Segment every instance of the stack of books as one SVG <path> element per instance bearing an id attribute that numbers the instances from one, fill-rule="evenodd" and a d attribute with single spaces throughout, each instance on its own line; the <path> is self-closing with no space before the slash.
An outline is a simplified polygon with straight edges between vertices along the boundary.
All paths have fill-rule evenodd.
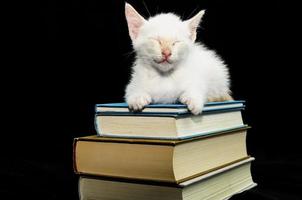
<path id="1" fill-rule="evenodd" d="M 227 101 L 223 102 L 215 102 L 206 104 L 201 115 L 195 116 L 190 113 L 185 105 L 179 104 L 156 104 L 147 106 L 142 112 L 134 113 L 129 111 L 126 103 L 100 104 L 96 105 L 95 125 L 98 135 L 75 138 L 74 143 L 74 171 L 80 175 L 79 184 L 79 195 L 81 200 L 190 200 L 227 199 L 236 194 L 247 190 L 257 185 L 253 182 L 250 167 L 254 159 L 247 154 L 246 137 L 248 126 L 244 124 L 241 111 L 245 106 L 245 101 Z"/>

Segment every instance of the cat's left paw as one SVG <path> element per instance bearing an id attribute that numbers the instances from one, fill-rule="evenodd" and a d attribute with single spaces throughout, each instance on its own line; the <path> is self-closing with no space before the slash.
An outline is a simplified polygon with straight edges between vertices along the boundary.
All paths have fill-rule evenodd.
<path id="1" fill-rule="evenodd" d="M 199 98 L 195 98 L 190 96 L 184 95 L 182 95 L 179 99 L 181 103 L 186 104 L 188 108 L 192 114 L 197 115 L 201 114 L 202 111 L 204 106 L 204 102 Z"/>

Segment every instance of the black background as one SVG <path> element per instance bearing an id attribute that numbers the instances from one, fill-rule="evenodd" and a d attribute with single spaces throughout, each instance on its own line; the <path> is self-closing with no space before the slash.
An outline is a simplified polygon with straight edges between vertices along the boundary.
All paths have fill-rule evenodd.
<path id="1" fill-rule="evenodd" d="M 123 101 L 124 90 L 129 78 L 131 64 L 135 55 L 128 53 L 132 51 L 124 14 L 124 0 L 99 1 L 86 0 L 64 1 L 48 0 L 25 6 L 17 10 L 13 9 L 4 19 L 8 23 L 7 36 L 3 39 L 8 43 L 3 54 L 8 59 L 4 67 L 8 72 L 8 81 L 3 81 L 2 99 L 3 123 L 1 142 L 0 194 L 11 199 L 23 198 L 38 199 L 77 199 L 77 176 L 73 173 L 72 162 L 72 143 L 74 137 L 95 134 L 94 125 L 94 107 L 95 103 L 118 102 Z M 159 12 L 174 12 L 186 19 L 195 14 L 201 9 L 207 10 L 199 31 L 198 40 L 217 52 L 228 64 L 232 79 L 232 89 L 235 99 L 243 99 L 247 101 L 247 107 L 243 114 L 245 122 L 252 126 L 247 139 L 248 152 L 257 159 L 252 166 L 254 181 L 260 185 L 256 188 L 232 198 L 234 199 L 298 199 L 301 185 L 301 153 L 298 126 L 299 118 L 293 115 L 299 106 L 299 90 L 293 88 L 299 80 L 295 71 L 299 65 L 291 62 L 296 55 L 290 45 L 295 46 L 297 41 L 295 37 L 297 24 L 291 15 L 295 13 L 287 1 L 262 1 L 258 0 L 232 1 L 207 0 L 165 1 L 155 0 L 135 1 L 128 1 L 144 16 L 149 17 L 146 6 L 152 15 Z M 4 80 L 7 74 L 2 74 Z"/>

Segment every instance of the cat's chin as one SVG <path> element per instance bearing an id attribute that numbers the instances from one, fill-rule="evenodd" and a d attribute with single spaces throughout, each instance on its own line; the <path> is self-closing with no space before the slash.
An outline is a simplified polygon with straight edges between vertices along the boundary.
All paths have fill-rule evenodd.
<path id="1" fill-rule="evenodd" d="M 163 62 L 165 63 L 155 63 L 153 66 L 156 70 L 162 74 L 167 74 L 173 71 L 174 71 L 175 67 L 174 68 L 174 64 L 167 62 Z"/>

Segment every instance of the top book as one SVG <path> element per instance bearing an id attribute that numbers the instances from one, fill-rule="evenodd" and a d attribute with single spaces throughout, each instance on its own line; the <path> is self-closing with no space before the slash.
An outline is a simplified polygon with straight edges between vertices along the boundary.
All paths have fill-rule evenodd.
<path id="1" fill-rule="evenodd" d="M 142 112 L 129 112 L 127 103 L 96 104 L 96 109 L 95 122 L 96 130 L 100 136 L 137 138 L 166 139 L 184 139 L 211 134 L 218 132 L 239 128 L 244 126 L 241 114 L 241 110 L 244 109 L 244 101 L 226 101 L 222 102 L 212 102 L 205 105 L 202 114 L 196 116 L 191 114 L 188 110 L 186 105 L 180 104 L 153 104 L 146 106 Z"/>
<path id="2" fill-rule="evenodd" d="M 189 113 L 189 111 L 186 105 L 182 104 L 150 104 L 145 107 L 141 112 L 135 114 L 163 114 L 161 113 L 168 114 L 185 114 Z M 204 107 L 203 112 L 207 112 L 217 110 L 223 110 L 236 108 L 243 107 L 245 102 L 246 101 L 240 100 L 232 100 L 234 101 L 212 102 L 206 103 Z M 128 104 L 126 103 L 109 103 L 105 104 L 97 104 L 96 107 L 96 112 L 98 113 L 109 112 L 125 114 L 129 113 Z"/>

